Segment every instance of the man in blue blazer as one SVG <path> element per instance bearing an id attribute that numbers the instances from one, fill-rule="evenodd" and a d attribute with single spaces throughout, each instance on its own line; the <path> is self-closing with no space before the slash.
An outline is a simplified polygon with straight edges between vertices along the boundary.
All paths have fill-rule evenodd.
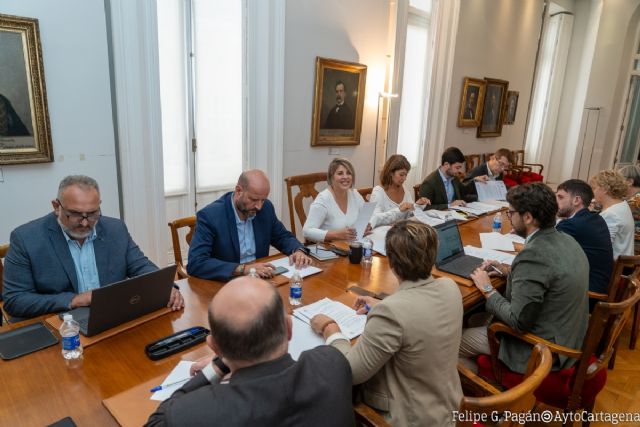
<path id="1" fill-rule="evenodd" d="M 205 279 L 226 281 L 235 276 L 247 275 L 253 267 L 259 276 L 265 278 L 272 277 L 274 267 L 271 263 L 255 262 L 255 260 L 269 255 L 269 247 L 272 246 L 290 257 L 290 262 L 298 268 L 311 264 L 306 249 L 283 225 L 276 216 L 273 205 L 267 198 L 270 191 L 270 185 L 267 176 L 261 170 L 249 170 L 241 174 L 234 191 L 227 193 L 198 212 L 194 236 L 190 245 L 187 268 L 188 274 Z"/>
<path id="2" fill-rule="evenodd" d="M 571 179 L 564 182 L 557 187 L 556 196 L 559 208 L 558 217 L 563 219 L 555 226 L 558 230 L 570 235 L 578 242 L 587 256 L 589 263 L 589 290 L 595 292 L 606 293 L 613 267 L 613 251 L 609 232 L 605 220 L 599 215 L 586 209 L 593 198 L 593 191 L 587 182 L 577 179 Z"/>
<path id="3" fill-rule="evenodd" d="M 145 256 L 132 239 L 124 223 L 119 219 L 101 216 L 99 187 L 95 180 L 86 176 L 78 175 L 65 177 L 60 183 L 57 198 L 52 201 L 54 212 L 16 228 L 10 235 L 10 248 L 5 259 L 3 296 L 5 309 L 12 317 L 26 318 L 90 305 L 92 289 L 156 270 L 156 266 Z M 178 290 L 174 288 L 168 305 L 176 310 L 182 308 L 184 302 Z"/>

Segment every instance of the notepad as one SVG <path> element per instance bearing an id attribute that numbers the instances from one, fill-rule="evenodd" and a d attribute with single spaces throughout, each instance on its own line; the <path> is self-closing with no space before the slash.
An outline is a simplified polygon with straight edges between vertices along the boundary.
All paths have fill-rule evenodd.
<path id="1" fill-rule="evenodd" d="M 291 278 L 296 270 L 295 266 L 289 265 L 289 257 L 284 257 L 270 261 L 270 265 L 271 264 L 276 267 L 282 266 L 289 270 L 281 274 L 283 277 Z M 298 270 L 303 278 L 311 275 L 316 274 L 322 271 L 320 268 L 310 265 L 299 270 Z"/>

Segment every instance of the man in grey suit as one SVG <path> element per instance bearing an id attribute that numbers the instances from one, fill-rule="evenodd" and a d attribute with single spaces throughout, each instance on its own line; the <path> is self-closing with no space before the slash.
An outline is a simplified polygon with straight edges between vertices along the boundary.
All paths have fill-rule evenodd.
<path id="1" fill-rule="evenodd" d="M 589 265 L 586 255 L 574 238 L 556 230 L 555 223 L 558 207 L 555 195 L 549 187 L 542 183 L 536 182 L 513 187 L 507 194 L 507 200 L 510 204 L 508 214 L 514 231 L 525 239 L 525 247 L 515 258 L 510 268 L 495 261 L 487 261 L 471 275 L 475 285 L 484 295 L 488 312 L 518 332 L 528 332 L 560 345 L 576 349 L 581 348 L 588 324 L 588 301 Z M 525 373 L 532 346 L 516 338 L 505 336 L 501 340 L 499 358 L 511 371 Z M 467 359 L 482 353 L 490 354 L 485 325 L 464 330 L 460 350 L 460 356 Z M 494 267 L 508 278 L 504 297 L 495 291 L 488 276 L 496 273 Z M 553 371 L 567 368 L 575 364 L 575 359 L 559 356 L 554 358 Z"/>
<path id="2" fill-rule="evenodd" d="M 292 336 L 292 319 L 286 314 L 279 292 L 270 284 L 261 279 L 243 276 L 228 282 L 214 297 L 209 307 L 209 320 L 211 333 L 207 338 L 207 344 L 216 353 L 196 361 L 191 368 L 192 378 L 158 407 L 157 411 L 150 416 L 146 426 L 335 426 L 354 426 L 352 401 L 351 372 L 347 359 L 337 350 L 328 346 L 320 346 L 302 353 L 296 362 L 288 353 L 288 343 Z"/>
<path id="3" fill-rule="evenodd" d="M 99 186 L 93 178 L 81 175 L 67 176 L 60 182 L 57 197 L 52 203 L 53 212 L 19 227 L 12 232 L 10 238 L 10 248 L 5 259 L 3 292 L 4 308 L 11 316 L 24 318 L 91 305 L 92 289 L 156 270 L 156 266 L 145 256 L 132 239 L 125 225 L 120 219 L 101 216 Z M 176 310 L 183 308 L 184 302 L 178 290 L 173 288 L 168 306 Z"/>

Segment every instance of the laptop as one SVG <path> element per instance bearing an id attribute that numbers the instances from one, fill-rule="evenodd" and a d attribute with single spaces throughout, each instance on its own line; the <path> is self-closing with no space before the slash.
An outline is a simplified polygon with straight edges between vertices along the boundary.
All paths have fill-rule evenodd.
<path id="1" fill-rule="evenodd" d="M 436 261 L 436 266 L 439 270 L 470 279 L 470 274 L 483 263 L 483 259 L 465 254 L 459 230 L 456 221 L 449 221 L 434 227 L 438 235 L 438 239 L 439 243 Z"/>
<path id="2" fill-rule="evenodd" d="M 167 306 L 175 279 L 176 265 L 167 267 L 92 290 L 91 307 L 79 307 L 68 312 L 79 324 L 81 333 L 85 336 L 92 336 L 136 318 Z M 61 319 L 66 312 L 58 314 Z"/>

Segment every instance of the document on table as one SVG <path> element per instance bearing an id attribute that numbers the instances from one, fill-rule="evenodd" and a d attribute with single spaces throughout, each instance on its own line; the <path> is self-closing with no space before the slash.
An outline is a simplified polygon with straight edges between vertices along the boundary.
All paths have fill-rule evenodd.
<path id="1" fill-rule="evenodd" d="M 169 398 L 173 393 L 184 385 L 191 377 L 189 371 L 193 362 L 189 361 L 180 361 L 176 366 L 161 384 L 163 386 L 162 390 L 156 392 L 151 396 L 151 400 L 163 401 Z"/>
<path id="2" fill-rule="evenodd" d="M 292 321 L 293 325 L 292 332 L 292 337 L 289 343 L 289 353 L 293 359 L 297 361 L 301 353 L 307 350 L 312 349 L 325 343 L 324 339 L 313 331 L 310 325 L 292 315 Z"/>
<path id="3" fill-rule="evenodd" d="M 367 237 L 371 239 L 373 243 L 373 250 L 377 252 L 382 255 L 386 256 L 386 248 L 385 243 L 386 235 L 391 226 L 380 226 L 373 229 L 372 233 Z"/>
<path id="4" fill-rule="evenodd" d="M 504 252 L 488 249 L 484 249 L 471 246 L 465 246 L 464 249 L 466 255 L 474 256 L 486 260 L 496 260 L 503 264 L 511 265 L 516 255 L 508 254 Z"/>
<path id="5" fill-rule="evenodd" d="M 471 202 L 466 204 L 465 208 L 471 210 L 471 214 L 472 213 L 479 215 L 487 213 L 494 212 L 500 209 L 500 207 L 493 204 L 478 202 Z"/>
<path id="6" fill-rule="evenodd" d="M 504 251 L 514 251 L 512 240 L 500 233 L 496 232 L 492 232 L 490 233 L 479 233 L 480 237 L 481 244 L 483 249 L 492 249 Z"/>
<path id="7" fill-rule="evenodd" d="M 314 303 L 294 310 L 294 316 L 308 324 L 314 316 L 318 314 L 324 314 L 336 321 L 340 327 L 341 331 L 347 338 L 352 339 L 362 334 L 366 321 L 366 315 L 358 315 L 355 310 L 339 302 L 325 298 Z"/>
<path id="8" fill-rule="evenodd" d="M 502 236 L 506 239 L 514 243 L 525 244 L 525 239 L 522 237 L 514 233 L 508 233 Z"/>
<path id="9" fill-rule="evenodd" d="M 414 218 L 419 221 L 423 223 L 427 224 L 433 227 L 440 224 L 444 223 L 444 220 L 439 218 L 436 214 L 436 216 L 429 215 L 426 213 L 431 211 L 424 211 L 416 209 L 414 212 Z"/>
<path id="10" fill-rule="evenodd" d="M 366 202 L 361 208 L 359 212 L 358 216 L 353 226 L 355 228 L 357 235 L 356 239 L 359 241 L 363 240 L 366 227 L 369 223 L 374 211 L 377 204 L 376 202 Z"/>
<path id="11" fill-rule="evenodd" d="M 480 182 L 476 182 L 475 185 L 477 192 L 478 197 L 478 201 L 482 202 L 490 200 L 505 200 L 507 191 L 504 182 L 500 180 L 493 180 L 495 181 Z"/>
<path id="12" fill-rule="evenodd" d="M 288 269 L 288 271 L 281 274 L 288 278 L 292 277 L 295 270 L 296 270 L 295 265 L 289 265 L 289 261 L 288 257 L 284 257 L 269 261 L 273 266 L 277 267 L 281 266 Z M 298 270 L 303 278 L 320 272 L 323 270 L 319 268 L 311 265 Z"/>

